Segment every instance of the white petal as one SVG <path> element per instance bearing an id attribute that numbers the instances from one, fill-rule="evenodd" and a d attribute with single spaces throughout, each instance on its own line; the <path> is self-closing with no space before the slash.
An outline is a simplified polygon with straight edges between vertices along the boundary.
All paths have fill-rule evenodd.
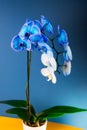
<path id="1" fill-rule="evenodd" d="M 55 59 L 51 54 L 50 52 L 49 54 L 43 53 L 41 57 L 41 60 L 44 65 L 50 67 L 52 67 L 55 72 L 57 68 L 57 64 Z"/>
<path id="2" fill-rule="evenodd" d="M 54 73 L 54 69 L 52 67 L 48 67 L 49 73 L 48 77 L 49 79 L 47 80 L 52 80 L 52 84 L 53 82 L 55 85 L 56 81 L 56 77 Z"/>
<path id="3" fill-rule="evenodd" d="M 41 74 L 44 76 L 48 76 L 49 75 L 49 71 L 48 68 L 45 68 L 41 69 Z"/>
<path id="4" fill-rule="evenodd" d="M 49 63 L 47 54 L 43 53 L 41 56 L 41 60 L 44 65 L 47 66 L 48 66 Z"/>
<path id="5" fill-rule="evenodd" d="M 63 74 L 66 76 L 70 74 L 71 72 L 71 62 L 70 61 L 66 62 L 65 60 L 64 65 L 62 68 Z"/>
<path id="6" fill-rule="evenodd" d="M 57 64 L 56 61 L 54 57 L 51 57 L 50 60 L 51 67 L 54 69 L 55 72 L 57 68 Z"/>
<path id="7" fill-rule="evenodd" d="M 56 82 L 56 77 L 53 73 L 52 77 L 53 75 L 52 82 L 53 83 L 55 84 Z"/>
<path id="8" fill-rule="evenodd" d="M 48 50 L 47 53 L 48 56 L 49 54 L 49 57 L 53 57 L 53 52 Z"/>

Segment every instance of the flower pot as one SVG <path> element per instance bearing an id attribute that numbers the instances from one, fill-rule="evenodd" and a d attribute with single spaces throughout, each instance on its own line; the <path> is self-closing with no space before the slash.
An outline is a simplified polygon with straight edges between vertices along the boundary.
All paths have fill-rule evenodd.
<path id="1" fill-rule="evenodd" d="M 36 127 L 29 126 L 25 124 L 24 123 L 23 121 L 23 130 L 46 130 L 47 124 L 47 120 L 43 125 Z"/>

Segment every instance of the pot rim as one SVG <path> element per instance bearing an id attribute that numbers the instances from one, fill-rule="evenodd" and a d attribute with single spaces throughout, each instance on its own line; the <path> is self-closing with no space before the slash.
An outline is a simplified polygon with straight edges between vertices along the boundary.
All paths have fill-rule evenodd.
<path id="1" fill-rule="evenodd" d="M 46 125 L 47 125 L 47 120 L 45 120 L 44 124 L 40 125 L 41 126 L 36 126 L 36 128 L 40 128 Z M 35 128 L 35 126 L 30 126 L 24 123 L 24 121 L 22 121 L 23 125 L 28 127 Z"/>

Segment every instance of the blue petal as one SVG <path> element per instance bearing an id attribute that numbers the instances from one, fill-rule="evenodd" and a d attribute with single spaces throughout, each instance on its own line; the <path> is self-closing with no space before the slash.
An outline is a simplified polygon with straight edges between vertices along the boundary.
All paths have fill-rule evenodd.
<path id="1" fill-rule="evenodd" d="M 33 23 L 35 22 L 31 21 L 27 23 L 28 29 L 29 34 L 32 34 L 32 26 L 35 24 Z"/>
<path id="2" fill-rule="evenodd" d="M 41 21 L 36 20 L 35 19 L 34 24 L 38 26 L 40 30 L 42 30 L 42 26 L 40 22 Z"/>
<path id="3" fill-rule="evenodd" d="M 26 20 L 26 24 L 27 23 L 31 22 L 30 18 L 27 18 Z"/>
<path id="4" fill-rule="evenodd" d="M 28 33 L 31 34 L 39 34 L 40 32 L 40 28 L 36 25 L 35 25 L 33 21 L 32 21 L 28 23 Z"/>
<path id="5" fill-rule="evenodd" d="M 17 35 L 14 37 L 13 38 L 11 44 L 11 46 L 14 50 L 20 52 L 18 51 L 22 51 L 26 49 L 29 50 L 31 49 L 31 45 L 28 40 L 24 41 Z"/>
<path id="6" fill-rule="evenodd" d="M 43 26 L 43 30 L 47 30 L 49 33 L 53 34 L 53 28 L 50 22 L 43 16 L 41 16 L 41 22 Z"/>
<path id="7" fill-rule="evenodd" d="M 42 34 L 41 33 L 42 38 L 41 38 L 40 42 L 45 42 L 45 44 L 48 40 L 48 37 L 46 35 Z"/>
<path id="8" fill-rule="evenodd" d="M 28 27 L 27 24 L 24 24 L 21 29 L 18 35 L 23 39 L 27 39 L 26 38 L 28 39 L 29 35 L 28 31 Z M 26 36 L 26 34 L 27 34 L 27 35 Z"/>
<path id="9" fill-rule="evenodd" d="M 60 36 L 60 31 L 61 33 L 60 29 L 60 26 L 58 24 L 58 36 Z"/>
<path id="10" fill-rule="evenodd" d="M 31 31 L 32 34 L 40 34 L 40 29 L 37 27 L 39 26 L 33 25 Z"/>
<path id="11" fill-rule="evenodd" d="M 36 43 L 40 41 L 42 37 L 41 35 L 34 35 L 34 34 L 29 37 L 29 38 L 32 43 Z"/>
<path id="12" fill-rule="evenodd" d="M 59 25 L 58 28 L 58 41 L 60 45 L 68 44 L 68 38 L 67 34 L 65 30 L 60 30 Z"/>

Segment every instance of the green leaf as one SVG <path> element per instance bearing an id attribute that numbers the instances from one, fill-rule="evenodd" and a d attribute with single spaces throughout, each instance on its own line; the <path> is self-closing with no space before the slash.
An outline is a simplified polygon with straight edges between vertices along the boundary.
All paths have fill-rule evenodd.
<path id="1" fill-rule="evenodd" d="M 43 113 L 39 115 L 38 116 L 37 120 L 41 120 L 41 121 L 52 118 L 57 118 L 64 115 L 64 113 L 60 113 L 52 112 L 53 113 L 47 112 L 49 113 Z"/>
<path id="2" fill-rule="evenodd" d="M 78 112 L 82 112 L 87 111 L 87 109 L 84 109 L 70 106 L 56 106 L 49 108 L 45 110 L 38 114 L 38 120 L 44 120 L 45 119 L 46 120 L 48 118 L 58 118 L 56 117 L 63 116 L 65 114 L 74 113 Z"/>
<path id="3" fill-rule="evenodd" d="M 0 101 L 1 104 L 5 104 L 17 107 L 24 107 L 25 109 L 26 105 L 26 101 L 24 100 L 7 100 L 3 101 Z"/>
<path id="4" fill-rule="evenodd" d="M 41 112 L 41 114 L 44 113 L 55 113 L 53 112 L 58 113 L 62 113 L 66 114 L 67 113 L 71 113 L 82 112 L 87 111 L 87 109 L 84 109 L 70 106 L 55 106 L 50 108 L 49 108 Z"/>
<path id="5" fill-rule="evenodd" d="M 15 114 L 20 118 L 25 121 L 28 121 L 29 118 L 28 117 L 26 109 L 20 108 L 13 108 L 6 110 L 6 113 L 11 114 Z"/>

